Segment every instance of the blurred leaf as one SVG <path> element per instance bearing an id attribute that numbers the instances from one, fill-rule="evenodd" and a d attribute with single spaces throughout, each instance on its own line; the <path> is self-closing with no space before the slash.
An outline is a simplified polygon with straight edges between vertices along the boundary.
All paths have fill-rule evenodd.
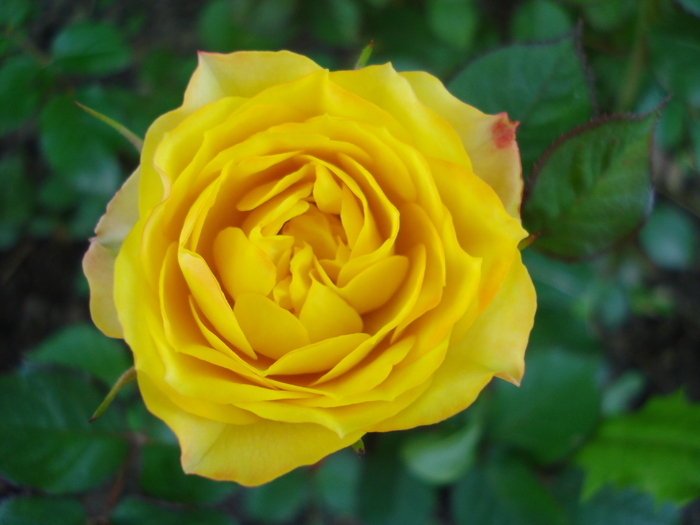
<path id="1" fill-rule="evenodd" d="M 628 370 L 621 375 L 610 385 L 603 391 L 601 405 L 601 414 L 605 417 L 615 416 L 626 412 L 629 410 L 631 403 L 642 391 L 646 382 L 644 377 L 640 373 L 633 370 Z"/>
<path id="2" fill-rule="evenodd" d="M 698 17 L 700 17 L 700 0 L 676 0 L 676 2 L 684 8 L 684 9 Z"/>
<path id="3" fill-rule="evenodd" d="M 183 472 L 180 462 L 180 447 L 176 444 L 149 442 L 142 448 L 142 466 L 140 480 L 140 486 L 144 493 L 155 498 L 176 502 L 195 504 L 209 504 L 218 503 L 233 493 L 239 487 L 232 483 L 215 481 L 194 475 L 187 475 Z"/>
<path id="4" fill-rule="evenodd" d="M 56 171 L 59 178 L 56 185 L 64 184 L 76 192 L 109 197 L 115 193 L 120 183 L 120 170 L 116 156 L 104 134 L 110 133 L 118 134 L 78 108 L 68 96 L 60 95 L 51 99 L 41 112 L 40 123 L 40 141 L 43 152 L 50 166 Z"/>
<path id="5" fill-rule="evenodd" d="M 527 41 L 547 40 L 560 37 L 574 28 L 572 17 L 565 7 L 551 0 L 531 0 L 517 5 L 511 21 L 511 33 L 516 40 Z"/>
<path id="6" fill-rule="evenodd" d="M 685 122 L 688 112 L 688 108 L 681 103 L 679 99 L 673 98 L 666 103 L 660 116 L 655 131 L 655 140 L 658 140 L 659 145 L 668 151 L 673 151 L 680 145 L 685 136 Z"/>
<path id="7" fill-rule="evenodd" d="M 250 517 L 266 522 L 274 523 L 291 521 L 295 517 L 300 514 L 302 510 L 307 504 L 311 495 L 309 479 L 305 469 L 297 469 L 264 485 L 249 489 L 247 493 L 246 508 Z"/>
<path id="8" fill-rule="evenodd" d="M 20 496 L 18 497 L 10 497 L 0 502 L 0 524 L 5 525 L 84 525 L 87 519 L 87 515 L 81 503 L 75 500 L 37 496 Z"/>
<path id="9" fill-rule="evenodd" d="M 366 464 L 360 486 L 360 518 L 363 525 L 426 525 L 433 514 L 436 501 L 436 492 L 434 488 L 418 480 L 402 468 L 396 454 L 400 441 L 400 435 L 379 435 L 365 457 Z"/>
<path id="10" fill-rule="evenodd" d="M 564 510 L 547 488 L 542 484 L 535 473 L 521 460 L 513 456 L 500 453 L 488 455 L 485 465 L 474 466 L 454 487 L 451 496 L 451 504 L 457 525 L 565 525 L 567 521 Z"/>
<path id="11" fill-rule="evenodd" d="M 463 101 L 487 113 L 507 112 L 511 120 L 520 122 L 517 135 L 524 169 L 528 174 L 532 165 L 555 139 L 576 125 L 586 122 L 592 113 L 592 106 L 585 72 L 574 34 L 555 42 L 537 45 L 516 44 L 490 53 L 474 60 L 448 84 L 449 90 Z"/>
<path id="12" fill-rule="evenodd" d="M 495 382 L 491 411 L 490 430 L 493 439 L 518 447 L 535 457 L 538 461 L 546 464 L 561 459 L 582 443 L 597 423 L 600 397 L 595 382 L 596 364 L 594 360 L 575 354 L 558 350 L 548 350 L 529 355 L 526 373 L 520 388 L 504 381 Z"/>
<path id="13" fill-rule="evenodd" d="M 116 525 L 191 525 L 195 524 L 218 525 L 234 525 L 238 523 L 234 518 L 214 509 L 175 509 L 164 507 L 152 502 L 145 501 L 133 496 L 128 496 L 119 503 L 110 516 L 111 524 Z"/>
<path id="14" fill-rule="evenodd" d="M 33 117 L 38 109 L 42 91 L 38 78 L 41 72 L 41 68 L 28 58 L 23 56 L 15 56 L 5 60 L 0 67 L 0 136 L 16 129 Z"/>
<path id="15" fill-rule="evenodd" d="M 68 73 L 92 75 L 104 75 L 118 72 L 128 67 L 131 63 L 131 53 L 117 28 L 109 24 L 101 22 L 82 22 L 64 28 L 56 37 L 52 46 L 52 53 L 57 65 L 63 70 Z"/>
<path id="16" fill-rule="evenodd" d="M 694 157 L 695 171 L 700 173 L 700 119 L 691 121 L 690 126 L 690 134 L 692 150 Z"/>
<path id="17" fill-rule="evenodd" d="M 629 23 L 629 19 L 635 14 L 639 6 L 638 0 L 605 0 L 605 1 L 592 4 L 584 8 L 584 16 L 586 20 L 595 30 L 604 32 L 613 30 L 617 28 L 625 22 Z"/>
<path id="18" fill-rule="evenodd" d="M 25 22 L 32 12 L 32 4 L 30 0 L 3 0 L 0 4 L 0 27 L 4 27 L 15 28 Z"/>
<path id="19" fill-rule="evenodd" d="M 459 430 L 447 436 L 436 432 L 417 434 L 408 437 L 401 448 L 401 455 L 408 468 L 415 476 L 428 483 L 440 485 L 452 483 L 461 477 L 468 468 L 473 464 L 482 432 L 480 420 L 473 419 Z"/>
<path id="20" fill-rule="evenodd" d="M 523 219 L 528 231 L 539 234 L 533 246 L 547 253 L 570 259 L 592 256 L 601 252 L 628 237 L 639 227 L 651 209 L 653 194 L 650 171 L 650 141 L 656 113 L 639 118 L 619 117 L 596 121 L 580 129 L 556 145 L 543 160 L 534 175 L 532 187 L 523 207 Z"/>
<path id="21" fill-rule="evenodd" d="M 354 45 L 359 41 L 362 18 L 361 8 L 357 0 L 308 0 L 306 3 L 309 22 L 313 33 L 322 43 L 330 46 L 347 47 Z"/>
<path id="22" fill-rule="evenodd" d="M 25 226 L 31 218 L 33 206 L 33 188 L 26 175 L 22 159 L 18 156 L 10 154 L 0 160 L 0 231 L 7 242 L 0 242 L 0 249 L 5 248 L 12 244 L 19 235 L 19 229 Z"/>
<path id="23" fill-rule="evenodd" d="M 670 270 L 680 270 L 689 269 L 693 266 L 697 249 L 697 232 L 694 223 L 683 211 L 668 205 L 660 204 L 654 210 L 640 234 L 640 241 L 649 258 L 659 267 Z"/>
<path id="24" fill-rule="evenodd" d="M 700 19 L 685 15 L 678 15 L 666 20 L 656 28 L 650 32 L 648 39 L 653 71 L 665 88 L 677 96 L 683 101 L 695 107 L 700 109 L 700 75 L 688 73 L 700 69 Z"/>
<path id="25" fill-rule="evenodd" d="M 208 3 L 199 16 L 198 25 L 198 35 L 208 51 L 226 52 L 245 49 L 253 49 L 262 50 L 282 47 L 290 34 L 291 21 L 296 5 L 295 0 L 215 0 Z"/>
<path id="26" fill-rule="evenodd" d="M 94 424 L 87 423 L 91 414 L 104 395 L 81 376 L 58 370 L 47 371 L 30 369 L 0 378 L 0 411 L 4 416 L 0 420 L 0 472 L 15 483 L 41 489 L 51 494 L 74 493 L 92 489 L 114 474 L 125 459 L 128 446 L 120 432 L 124 425 L 118 411 L 112 410 Z"/>
<path id="27" fill-rule="evenodd" d="M 375 48 L 370 63 L 380 64 L 390 60 L 397 71 L 414 70 L 425 70 L 440 77 L 450 73 L 465 61 L 464 53 L 452 47 L 443 45 L 429 28 L 425 14 L 425 10 L 422 5 L 392 3 L 390 6 L 366 20 L 368 26 L 365 31 L 374 38 Z M 475 48 L 482 40 L 482 34 L 475 44 Z"/>
<path id="28" fill-rule="evenodd" d="M 687 403 L 681 391 L 669 396 L 652 398 L 640 411 L 603 422 L 596 435 L 578 452 L 576 461 L 586 469 L 584 498 L 591 495 L 607 482 L 620 487 L 632 486 L 653 495 L 657 501 L 670 500 L 683 503 L 697 497 L 700 493 L 700 405 Z"/>
<path id="29" fill-rule="evenodd" d="M 92 325 L 85 323 L 80 323 L 65 327 L 46 340 L 28 355 L 31 360 L 77 367 L 87 371 L 111 386 L 132 364 L 123 343 L 105 336 Z"/>
<path id="30" fill-rule="evenodd" d="M 352 516 L 356 515 L 358 503 L 358 493 L 362 464 L 362 460 L 354 453 L 345 449 L 326 458 L 321 464 L 314 478 L 322 500 L 331 512 L 340 516 Z"/>
<path id="31" fill-rule="evenodd" d="M 477 30 L 479 18 L 479 12 L 473 0 L 428 0 L 426 5 L 428 22 L 434 34 L 444 42 L 462 51 L 470 48 Z"/>
<path id="32" fill-rule="evenodd" d="M 590 499 L 581 505 L 576 517 L 576 525 L 618 525 L 622 524 L 647 525 L 676 525 L 679 521 L 679 514 L 672 504 L 656 505 L 649 495 L 630 490 L 615 491 L 609 486 L 605 486 Z"/>

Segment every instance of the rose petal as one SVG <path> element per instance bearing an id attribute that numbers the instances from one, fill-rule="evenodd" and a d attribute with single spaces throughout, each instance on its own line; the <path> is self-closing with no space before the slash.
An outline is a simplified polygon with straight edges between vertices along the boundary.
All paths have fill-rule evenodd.
<path id="1" fill-rule="evenodd" d="M 478 317 L 465 336 L 451 344 L 443 363 L 434 375 L 430 388 L 412 405 L 399 414 L 367 430 L 381 432 L 406 429 L 439 422 L 466 408 L 475 400 L 479 393 L 494 375 L 506 376 L 515 382 L 519 381 L 524 370 L 523 359 L 528 337 L 533 324 L 536 305 L 535 291 L 528 274 L 518 255 L 500 291 L 485 311 Z"/>
<path id="2" fill-rule="evenodd" d="M 425 72 L 413 71 L 399 74 L 409 82 L 420 101 L 447 121 L 458 133 L 470 158 L 474 172 L 495 190 L 507 211 L 514 217 L 518 217 L 523 188 L 522 172 L 518 147 L 514 139 L 515 125 L 509 121 L 504 113 L 497 115 L 487 115 L 461 101 L 449 93 L 442 83 L 436 78 Z"/>

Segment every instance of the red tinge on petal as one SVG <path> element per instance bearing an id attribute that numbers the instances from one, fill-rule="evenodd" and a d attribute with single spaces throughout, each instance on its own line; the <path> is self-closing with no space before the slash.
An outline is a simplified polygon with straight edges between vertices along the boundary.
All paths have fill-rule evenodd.
<path id="1" fill-rule="evenodd" d="M 497 115 L 500 117 L 492 126 L 493 141 L 498 149 L 503 149 L 508 148 L 515 139 L 515 131 L 519 123 L 518 121 L 512 122 L 509 120 L 508 115 L 504 112 Z"/>

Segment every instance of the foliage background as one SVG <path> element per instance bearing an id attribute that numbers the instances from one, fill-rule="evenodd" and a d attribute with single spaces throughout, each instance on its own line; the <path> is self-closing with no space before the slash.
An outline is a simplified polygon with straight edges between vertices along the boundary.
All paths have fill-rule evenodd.
<path id="1" fill-rule="evenodd" d="M 700 3 L 696 0 L 211 0 L 207 2 L 88 0 L 3 0 L 0 6 L 0 368 L 0 523 L 5 524 L 238 524 L 281 523 L 322 524 L 700 524 L 700 464 L 700 408 L 687 400 L 700 398 L 700 283 L 698 252 L 700 194 Z M 169 431 L 146 412 L 134 387 L 124 390 L 105 416 L 90 427 L 86 420 L 131 359 L 127 348 L 95 331 L 88 318 L 86 284 L 79 266 L 89 237 L 108 200 L 139 160 L 128 141 L 72 104 L 74 99 L 111 117 L 141 135 L 155 117 L 177 106 L 195 64 L 195 50 L 286 49 L 304 53 L 330 69 L 349 68 L 370 38 L 376 43 L 371 63 L 391 61 L 397 69 L 424 69 L 443 79 L 456 95 L 490 113 L 504 110 L 521 123 L 519 134 L 526 174 L 543 169 L 540 157 L 557 136 L 593 118 L 624 112 L 643 114 L 666 102 L 653 132 L 653 146 L 634 157 L 643 171 L 651 168 L 657 195 L 654 209 L 641 232 L 600 256 L 573 263 L 543 256 L 541 250 L 562 253 L 562 245 L 535 241 L 525 258 L 538 290 L 539 308 L 528 355 L 528 373 L 520 390 L 497 380 L 468 411 L 434 427 L 367 437 L 364 459 L 347 450 L 255 490 L 183 475 L 179 469 L 177 445 Z M 511 45 L 505 56 L 490 52 Z M 632 136 L 624 130 L 613 141 Z"/>

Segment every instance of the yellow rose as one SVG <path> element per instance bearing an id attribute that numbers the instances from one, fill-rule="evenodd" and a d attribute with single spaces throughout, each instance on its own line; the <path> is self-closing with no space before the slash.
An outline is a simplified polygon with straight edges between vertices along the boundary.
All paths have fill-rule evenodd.
<path id="1" fill-rule="evenodd" d="M 124 338 L 133 351 L 140 391 L 149 410 L 168 424 L 179 438 L 185 472 L 256 486 L 354 443 L 365 433 L 399 430 L 438 422 L 468 407 L 494 375 L 518 383 L 524 371 L 523 357 L 535 310 L 535 293 L 517 247 L 526 234 L 518 217 L 523 184 L 513 125 L 504 114 L 488 116 L 452 97 L 437 79 L 423 72 L 397 73 L 389 64 L 352 71 L 329 72 L 305 57 L 288 52 L 243 52 L 226 55 L 202 53 L 181 107 L 157 119 L 147 132 L 139 166 L 109 205 L 83 262 L 91 289 L 91 310 L 95 323 L 106 335 Z"/>

